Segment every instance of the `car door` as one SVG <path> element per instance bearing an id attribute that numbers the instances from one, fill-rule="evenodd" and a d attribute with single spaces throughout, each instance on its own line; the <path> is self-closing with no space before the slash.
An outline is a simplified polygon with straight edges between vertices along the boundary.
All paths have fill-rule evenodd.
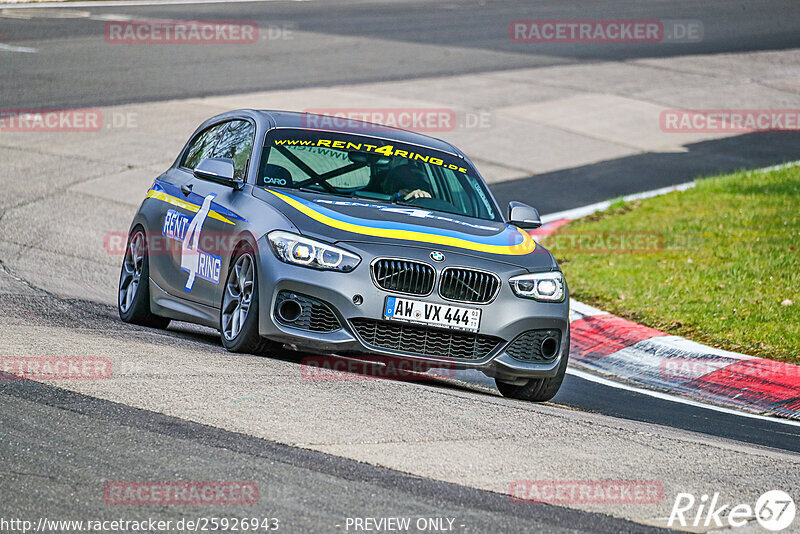
<path id="1" fill-rule="evenodd" d="M 236 197 L 243 194 L 241 190 L 219 183 L 199 178 L 191 174 L 187 165 L 188 180 L 183 186 L 182 195 L 197 208 L 188 220 L 180 216 L 182 241 L 180 250 L 176 250 L 173 256 L 174 268 L 180 271 L 182 284 L 179 288 L 181 296 L 202 304 L 215 307 L 220 305 L 227 267 L 239 226 L 245 218 L 232 210 Z M 217 132 L 217 140 L 210 152 L 203 154 L 203 159 L 186 161 L 194 166 L 207 157 L 231 159 L 234 166 L 234 178 L 244 182 L 253 145 L 255 128 L 248 120 L 233 120 L 225 123 L 225 127 Z"/>
<path id="2" fill-rule="evenodd" d="M 193 195 L 183 193 L 181 189 L 190 184 L 193 178 L 192 170 L 203 159 L 211 157 L 220 135 L 227 127 L 227 122 L 210 126 L 197 134 L 189 142 L 180 162 L 157 179 L 150 194 L 154 199 L 155 219 L 151 224 L 151 276 L 162 289 L 174 295 L 183 296 L 186 282 L 186 275 L 180 268 L 180 255 L 185 232 L 189 222 L 195 215 L 202 200 Z"/>

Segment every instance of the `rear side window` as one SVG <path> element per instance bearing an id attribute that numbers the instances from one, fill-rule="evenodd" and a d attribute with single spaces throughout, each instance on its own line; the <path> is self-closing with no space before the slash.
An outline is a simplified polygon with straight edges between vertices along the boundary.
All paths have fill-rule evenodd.
<path id="1" fill-rule="evenodd" d="M 212 152 L 212 157 L 219 158 L 227 158 L 233 160 L 235 169 L 234 178 L 238 180 L 243 180 L 246 174 L 247 166 L 252 153 L 254 134 L 254 127 L 250 122 L 238 120 L 227 123 L 229 127 L 223 131 L 215 147 Z"/>
<path id="2" fill-rule="evenodd" d="M 202 132 L 192 141 L 188 151 L 182 163 L 183 166 L 193 170 L 202 160 L 207 158 L 212 157 L 212 152 L 218 139 L 219 134 L 227 127 L 227 123 L 223 123 L 208 128 Z"/>

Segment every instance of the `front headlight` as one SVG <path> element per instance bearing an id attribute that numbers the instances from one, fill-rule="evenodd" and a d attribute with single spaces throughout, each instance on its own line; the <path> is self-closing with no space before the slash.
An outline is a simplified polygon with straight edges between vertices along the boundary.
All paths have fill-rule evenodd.
<path id="1" fill-rule="evenodd" d="M 354 254 L 328 244 L 291 233 L 282 231 L 273 231 L 267 236 L 275 254 L 279 259 L 287 263 L 318 269 L 350 272 L 360 263 L 361 258 Z"/>
<path id="2" fill-rule="evenodd" d="M 562 273 L 557 271 L 542 273 L 533 273 L 512 277 L 509 281 L 511 287 L 517 296 L 536 299 L 541 301 L 556 302 L 562 301 L 564 297 L 564 282 Z"/>

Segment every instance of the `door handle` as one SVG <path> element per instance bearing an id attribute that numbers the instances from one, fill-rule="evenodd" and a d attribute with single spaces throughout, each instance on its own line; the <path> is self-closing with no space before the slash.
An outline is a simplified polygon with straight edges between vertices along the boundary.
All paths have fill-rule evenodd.
<path id="1" fill-rule="evenodd" d="M 191 184 L 182 184 L 180 188 L 181 192 L 186 196 L 187 196 L 192 193 L 193 185 Z"/>

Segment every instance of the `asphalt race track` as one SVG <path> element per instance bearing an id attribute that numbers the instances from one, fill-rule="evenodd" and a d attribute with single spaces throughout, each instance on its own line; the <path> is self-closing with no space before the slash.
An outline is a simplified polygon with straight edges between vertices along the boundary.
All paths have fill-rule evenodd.
<path id="1" fill-rule="evenodd" d="M 53 106 L 99 105 L 290 88 L 462 74 L 593 61 L 623 61 L 637 58 L 789 49 L 798 46 L 800 5 L 789 0 L 732 3 L 718 0 L 680 6 L 666 0 L 623 6 L 612 0 L 585 3 L 569 9 L 561 2 L 550 0 L 531 6 L 526 2 L 436 2 L 402 1 L 385 3 L 333 1 L 218 4 L 92 8 L 91 15 L 120 14 L 142 18 L 176 20 L 193 19 L 256 21 L 260 28 L 285 28 L 304 33 L 303 39 L 273 39 L 262 30 L 259 49 L 183 46 L 167 52 L 157 47 L 109 47 L 101 40 L 86 38 L 101 35 L 105 20 L 84 18 L 77 14 L 66 20 L 28 12 L 30 19 L 4 19 L 0 42 L 15 42 L 24 47 L 59 43 L 52 55 L 2 57 L 3 72 L 14 73 L 0 80 L 0 87 L 7 107 L 37 106 L 45 102 Z M 688 48 L 684 43 L 655 48 L 646 44 L 601 45 L 555 44 L 532 48 L 521 47 L 508 40 L 508 23 L 514 19 L 553 18 L 697 19 L 703 21 L 704 40 Z"/>
<path id="2" fill-rule="evenodd" d="M 549 213 L 730 170 L 763 167 L 800 159 L 800 133 L 765 133 L 689 138 L 663 150 L 604 133 L 599 117 L 550 135 L 543 121 L 530 134 L 547 146 L 538 162 L 535 147 L 514 153 L 512 132 L 528 132 L 521 120 L 542 110 L 522 101 L 524 90 L 561 109 L 607 101 L 634 115 L 645 108 L 637 99 L 678 108 L 684 98 L 698 107 L 723 107 L 707 93 L 717 92 L 735 108 L 800 108 L 800 3 L 713 1 L 685 3 L 541 2 L 329 1 L 0 9 L 0 108 L 101 108 L 137 116 L 137 126 L 89 134 L 0 134 L 0 356 L 103 355 L 114 364 L 112 380 L 46 383 L 0 379 L 0 519 L 189 519 L 203 517 L 275 517 L 285 532 L 347 532 L 347 518 L 384 517 L 451 518 L 456 532 L 662 532 L 677 493 L 720 494 L 730 503 L 754 502 L 766 490 L 800 488 L 800 425 L 721 412 L 611 386 L 571 373 L 553 402 L 536 405 L 501 398 L 488 379 L 308 381 L 299 370 L 304 355 L 286 351 L 266 357 L 228 354 L 212 330 L 179 323 L 162 332 L 121 323 L 114 302 L 120 258 L 102 254 L 103 233 L 124 230 L 148 186 L 203 118 L 234 107 L 361 107 L 419 102 L 491 111 L 492 130 L 445 132 L 474 159 L 500 201 L 524 200 Z M 702 20 L 704 38 L 697 43 L 521 46 L 508 40 L 509 21 L 530 18 Z M 105 42 L 102 31 L 109 20 L 255 20 L 263 38 L 255 45 L 127 46 Z M 108 481 L 255 481 L 259 487 L 258 503 L 248 506 L 113 506 L 103 499 Z M 658 480 L 664 497 L 649 505 L 594 503 L 549 504 L 513 502 L 507 494 L 514 480 Z M 764 532 L 755 521 L 731 532 Z M 628 72 L 662 73 L 663 79 L 636 78 Z M 497 143 L 481 153 L 483 138 Z"/>

